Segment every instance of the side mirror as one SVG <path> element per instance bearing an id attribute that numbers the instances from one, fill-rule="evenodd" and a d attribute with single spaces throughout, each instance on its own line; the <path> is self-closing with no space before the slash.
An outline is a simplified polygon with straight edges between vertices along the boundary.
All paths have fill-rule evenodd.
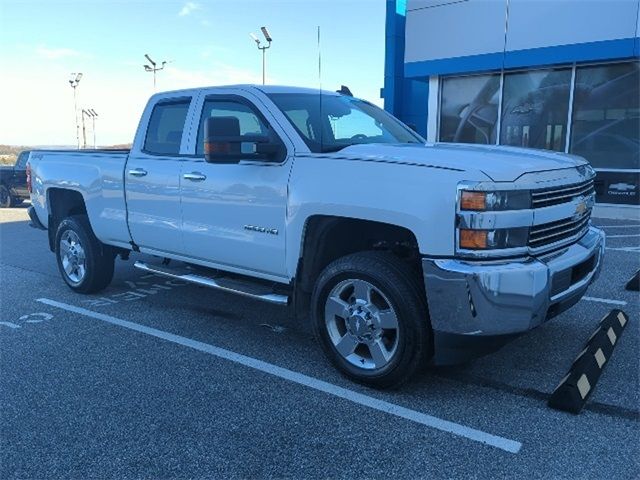
<path id="1" fill-rule="evenodd" d="M 280 145 L 271 141 L 269 137 L 261 135 L 240 135 L 239 120 L 235 117 L 210 117 L 205 120 L 204 131 L 204 151 L 205 161 L 212 163 L 230 164 L 238 163 L 242 160 L 272 160 L 280 151 Z"/>

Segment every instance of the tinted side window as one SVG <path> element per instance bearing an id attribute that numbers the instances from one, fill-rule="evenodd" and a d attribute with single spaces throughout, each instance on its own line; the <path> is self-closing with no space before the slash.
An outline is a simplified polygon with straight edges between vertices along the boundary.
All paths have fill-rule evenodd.
<path id="1" fill-rule="evenodd" d="M 239 135 L 268 135 L 268 128 L 259 116 L 248 106 L 240 102 L 225 100 L 206 100 L 204 104 L 199 129 L 196 150 L 196 154 L 201 155 L 204 153 L 204 126 L 205 120 L 209 117 L 234 117 L 238 119 L 239 126 L 240 130 Z"/>
<path id="2" fill-rule="evenodd" d="M 175 155 L 179 154 L 180 146 L 186 118 L 191 98 L 183 98 L 174 100 L 161 102 L 156 104 L 151 115 L 144 144 L 144 151 L 149 153 L 169 155 Z"/>

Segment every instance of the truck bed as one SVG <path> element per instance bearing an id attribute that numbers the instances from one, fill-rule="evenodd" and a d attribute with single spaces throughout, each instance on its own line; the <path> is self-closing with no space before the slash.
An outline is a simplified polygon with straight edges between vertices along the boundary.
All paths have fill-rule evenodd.
<path id="1" fill-rule="evenodd" d="M 123 175 L 130 149 L 112 150 L 108 149 L 62 150 L 45 149 L 32 151 L 29 160 L 32 172 L 33 204 L 40 221 L 47 227 L 49 213 L 48 202 L 52 192 L 56 189 L 73 190 L 83 197 L 91 225 L 96 237 L 105 243 L 123 245 L 128 245 L 131 240 L 126 221 L 126 206 Z"/>

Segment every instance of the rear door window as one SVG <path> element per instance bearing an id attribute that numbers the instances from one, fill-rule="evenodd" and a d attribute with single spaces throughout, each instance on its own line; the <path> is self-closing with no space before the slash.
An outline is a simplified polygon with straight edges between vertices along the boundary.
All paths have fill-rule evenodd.
<path id="1" fill-rule="evenodd" d="M 161 101 L 154 106 L 149 122 L 143 150 L 148 153 L 160 155 L 178 155 L 180 151 L 180 147 L 187 114 L 191 99 L 190 97 L 182 97 L 175 99 Z"/>

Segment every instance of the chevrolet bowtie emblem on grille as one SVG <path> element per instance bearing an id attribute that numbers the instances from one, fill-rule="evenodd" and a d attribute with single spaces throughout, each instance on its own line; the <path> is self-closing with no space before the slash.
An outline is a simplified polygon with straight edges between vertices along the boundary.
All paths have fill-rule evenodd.
<path id="1" fill-rule="evenodd" d="M 575 215 L 580 216 L 582 216 L 587 210 L 587 205 L 585 201 L 581 201 L 576 205 L 575 214 Z"/>

